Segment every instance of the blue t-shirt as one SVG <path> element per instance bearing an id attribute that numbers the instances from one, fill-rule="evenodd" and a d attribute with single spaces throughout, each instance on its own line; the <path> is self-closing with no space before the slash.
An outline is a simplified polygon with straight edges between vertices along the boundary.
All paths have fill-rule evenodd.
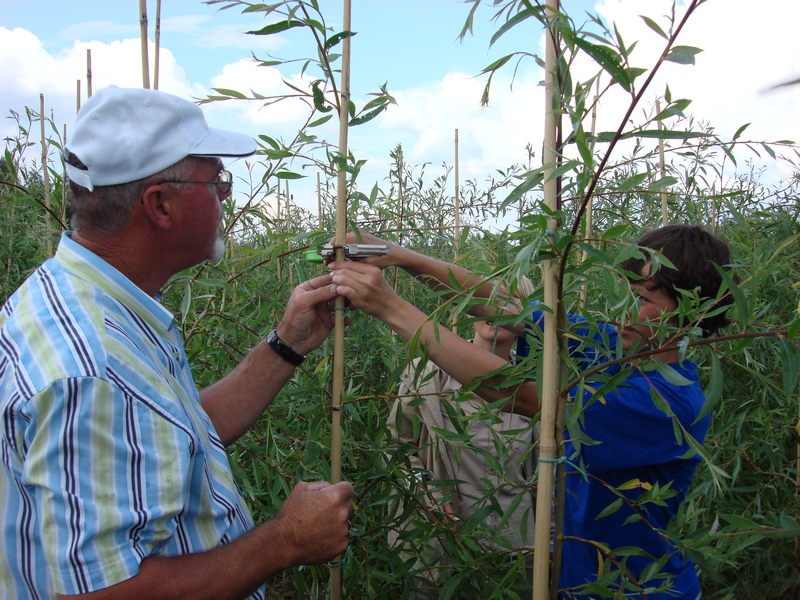
<path id="1" fill-rule="evenodd" d="M 569 432 L 566 436 L 566 456 L 572 463 L 584 465 L 586 478 L 573 467 L 567 467 L 563 554 L 560 581 L 561 594 L 569 598 L 570 591 L 598 579 L 601 573 L 620 569 L 614 563 L 603 565 L 605 557 L 591 541 L 605 543 L 613 556 L 616 548 L 638 547 L 651 556 L 625 556 L 623 552 L 613 557 L 636 582 L 654 561 L 665 558 L 667 563 L 658 572 L 660 577 L 643 584 L 644 588 L 656 588 L 664 583 L 663 575 L 671 577 L 671 593 L 645 593 L 649 600 L 684 598 L 694 600 L 702 595 L 694 566 L 663 533 L 684 499 L 700 457 L 692 452 L 685 433 L 702 445 L 708 430 L 710 415 L 697 420 L 704 402 L 695 364 L 689 361 L 669 365 L 671 382 L 656 370 L 643 371 L 630 365 L 616 364 L 600 371 L 584 383 L 582 416 L 578 416 L 574 400 L 579 388 L 571 390 L 572 404 L 568 409 Z M 617 333 L 614 327 L 601 323 L 593 330 L 580 318 L 569 315 L 574 337 L 569 340 L 569 355 L 582 372 L 616 357 Z M 672 497 L 634 507 L 629 504 L 656 485 L 678 492 Z M 625 368 L 628 373 L 616 388 L 595 398 L 593 393 Z M 618 500 L 619 493 L 625 498 L 618 510 L 598 519 L 600 514 Z M 641 596 L 631 587 L 627 593 L 634 598 Z M 541 313 L 533 313 L 534 322 L 541 322 Z M 617 588 L 622 584 L 618 578 L 613 585 Z"/>

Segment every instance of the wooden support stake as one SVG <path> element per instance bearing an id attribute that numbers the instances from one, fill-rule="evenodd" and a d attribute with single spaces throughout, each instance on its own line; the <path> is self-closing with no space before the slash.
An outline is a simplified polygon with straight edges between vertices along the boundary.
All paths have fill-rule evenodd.
<path id="1" fill-rule="evenodd" d="M 550 592 L 550 542 L 555 463 L 557 457 L 556 428 L 559 363 L 556 316 L 558 311 L 558 264 L 548 259 L 543 265 L 544 303 L 549 310 L 544 311 L 544 337 L 542 350 L 543 370 L 541 393 L 541 418 L 539 468 L 535 519 L 534 566 L 532 590 L 534 600 L 548 600 Z M 558 97 L 556 29 L 553 25 L 559 10 L 559 0 L 547 0 L 546 11 L 548 26 L 545 33 L 545 119 L 543 153 L 544 177 L 544 203 L 554 211 L 557 203 L 557 180 L 554 173 L 558 156 L 557 141 L 557 116 L 555 108 Z M 547 227 L 549 232 L 554 232 L 558 225 L 557 219 L 549 219 Z"/>
<path id="2" fill-rule="evenodd" d="M 347 217 L 347 174 L 343 163 L 348 155 L 348 129 L 350 94 L 350 55 L 352 38 L 348 36 L 342 42 L 341 81 L 339 99 L 339 134 L 337 188 L 336 233 L 335 240 L 337 261 L 345 260 L 343 245 L 346 241 Z M 342 480 L 341 464 L 342 442 L 342 412 L 344 377 L 345 298 L 338 295 L 335 305 L 336 315 L 334 331 L 333 375 L 332 388 L 332 427 L 331 450 L 331 483 L 335 484 Z M 331 600 L 338 600 L 342 599 L 342 580 L 341 555 L 334 560 L 335 566 L 330 567 L 331 580 Z M 343 0 L 343 31 L 351 31 L 351 0 Z"/>
<path id="3" fill-rule="evenodd" d="M 321 231 L 323 230 L 323 218 L 322 203 L 321 180 L 320 174 L 321 173 L 317 172 L 317 190 L 318 212 L 318 230 Z"/>
<path id="4" fill-rule="evenodd" d="M 155 48 L 153 85 L 153 89 L 158 90 L 159 76 L 160 52 L 160 34 L 161 12 L 161 0 L 157 0 L 156 7 L 155 43 Z"/>
<path id="5" fill-rule="evenodd" d="M 51 204 L 49 174 L 47 163 L 47 142 L 46 137 L 44 94 L 40 92 L 40 113 L 41 135 L 41 147 L 42 151 L 41 158 L 41 163 L 43 175 L 43 181 L 45 205 L 46 209 L 45 218 L 46 257 L 49 258 L 53 257 L 53 244 L 50 238 L 52 232 L 51 215 Z"/>
<path id="6" fill-rule="evenodd" d="M 143 89 L 150 89 L 149 65 L 148 46 L 148 25 L 146 0 L 139 0 L 140 16 L 141 59 L 142 65 L 142 73 Z"/>
<path id="7" fill-rule="evenodd" d="M 61 204 L 60 221 L 65 228 L 68 228 L 66 223 L 67 201 L 68 177 L 66 170 L 66 163 L 62 160 L 62 187 Z M 63 124 L 63 147 L 67 147 L 67 125 Z"/>
<path id="8" fill-rule="evenodd" d="M 458 129 L 456 128 L 454 134 L 454 232 L 454 264 L 458 264 L 460 249 L 460 238 L 461 234 L 460 227 L 460 212 L 459 167 L 459 142 Z M 451 329 L 454 333 L 458 333 L 458 316 L 455 312 L 452 316 L 452 322 Z"/>
<path id="9" fill-rule="evenodd" d="M 81 105 L 81 80 L 79 79 L 77 80 L 76 81 L 76 113 L 80 111 Z"/>
<path id="10" fill-rule="evenodd" d="M 87 98 L 91 98 L 92 94 L 92 66 L 91 49 L 87 49 Z"/>

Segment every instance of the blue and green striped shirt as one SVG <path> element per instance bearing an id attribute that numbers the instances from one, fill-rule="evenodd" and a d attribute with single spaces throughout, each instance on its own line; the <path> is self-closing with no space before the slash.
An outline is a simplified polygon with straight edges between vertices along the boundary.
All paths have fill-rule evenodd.
<path id="1" fill-rule="evenodd" d="M 207 550 L 235 539 L 252 527 L 252 520 L 232 476 L 225 450 L 201 405 L 173 315 L 114 268 L 64 234 L 55 257 L 37 269 L 0 310 L 0 464 L 0 598 L 51 598 L 55 593 L 79 594 L 107 587 L 135 576 L 144 557 L 181 555 Z"/>

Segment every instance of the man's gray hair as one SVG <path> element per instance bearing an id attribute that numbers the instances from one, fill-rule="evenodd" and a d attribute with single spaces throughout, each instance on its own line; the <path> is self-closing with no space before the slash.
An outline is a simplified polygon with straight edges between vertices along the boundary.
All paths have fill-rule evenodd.
<path id="1" fill-rule="evenodd" d="M 136 202 L 140 201 L 143 193 L 148 186 L 162 180 L 189 178 L 199 159 L 195 157 L 189 156 L 163 170 L 145 178 L 131 182 L 112 186 L 98 186 L 92 191 L 70 181 L 69 207 L 71 215 L 70 220 L 72 228 L 80 234 L 90 234 L 94 236 L 105 237 L 119 232 L 128 220 Z M 69 163 L 80 168 L 84 167 L 75 155 L 70 154 L 64 158 Z"/>

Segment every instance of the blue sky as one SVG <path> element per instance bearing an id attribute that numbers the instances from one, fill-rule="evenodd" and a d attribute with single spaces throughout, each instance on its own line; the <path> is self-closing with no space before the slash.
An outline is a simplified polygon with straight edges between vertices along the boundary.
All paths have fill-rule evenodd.
<path id="1" fill-rule="evenodd" d="M 511 68 L 496 78 L 490 107 L 478 106 L 484 80 L 475 76 L 489 63 L 513 49 L 541 53 L 542 34 L 532 21 L 489 49 L 489 39 L 496 28 L 490 7 L 482 6 L 475 18 L 475 34 L 462 43 L 456 40 L 470 6 L 458 0 L 352 0 L 353 30 L 352 89 L 355 102 L 364 103 L 366 94 L 385 82 L 399 103 L 378 119 L 350 131 L 350 148 L 357 156 L 368 159 L 361 186 L 368 190 L 374 180 L 384 186 L 391 149 L 402 143 L 407 160 L 415 164 L 430 163 L 429 174 L 443 173 L 442 162 L 453 164 L 453 130 L 458 127 L 461 179 L 485 180 L 498 170 L 525 159 L 525 145 L 541 148 L 542 102 L 541 74 L 532 61 L 523 63 L 511 88 Z M 679 43 L 704 48 L 693 67 L 670 65 L 642 107 L 651 105 L 668 80 L 673 96 L 693 98 L 690 110 L 699 120 L 711 121 L 718 133 L 729 136 L 744 123 L 752 122 L 748 132 L 755 139 L 800 139 L 800 87 L 767 94 L 760 93 L 767 85 L 800 75 L 800 37 L 794 32 L 800 19 L 800 3 L 795 0 L 762 0 L 757 11 L 746 0 L 707 0 L 684 31 Z M 106 85 L 140 86 L 138 0 L 0 0 L 0 110 L 38 108 L 40 91 L 57 122 L 71 123 L 74 114 L 76 80 L 81 78 L 85 96 L 85 48 L 92 47 L 94 88 Z M 299 30 L 265 38 L 242 33 L 265 25 L 261 15 L 242 15 L 238 9 L 220 11 L 197 0 L 163 0 L 161 36 L 162 58 L 160 89 L 186 97 L 202 97 L 214 86 L 276 94 L 282 88 L 281 77 L 300 82 L 297 64 L 277 70 L 255 66 L 248 60 L 252 50 L 257 56 L 299 57 L 313 51 Z M 660 46 L 638 15 L 644 13 L 662 23 L 673 3 L 665 0 L 566 0 L 562 6 L 581 23 L 585 11 L 597 12 L 608 22 L 616 23 L 628 43 L 640 40 L 636 53 L 644 67 Z M 204 107 L 211 124 L 274 137 L 291 137 L 301 122 L 303 109 L 282 104 L 269 107 L 228 103 Z M 341 1 L 320 0 L 329 25 L 341 27 Z M 601 105 L 601 121 L 613 125 L 619 108 L 612 97 Z M 298 184 L 297 203 L 315 208 L 315 198 Z M 151 41 L 154 33 L 155 0 L 148 0 Z M 13 132 L 11 120 L 3 119 L 0 130 L 4 137 Z M 335 127 L 319 132 L 335 144 Z M 785 177 L 782 164 L 770 166 Z"/>

